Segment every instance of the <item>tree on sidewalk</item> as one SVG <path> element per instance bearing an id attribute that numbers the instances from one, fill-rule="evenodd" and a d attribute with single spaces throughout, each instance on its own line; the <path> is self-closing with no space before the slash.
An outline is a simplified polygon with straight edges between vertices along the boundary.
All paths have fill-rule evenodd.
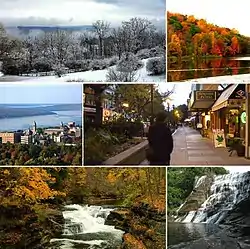
<path id="1" fill-rule="evenodd" d="M 165 98 L 172 94 L 173 90 L 166 91 L 165 93 L 160 93 L 155 85 L 152 90 L 151 84 L 116 84 L 110 97 L 113 100 L 115 109 L 119 113 L 124 113 L 125 115 L 138 120 L 146 120 L 153 115 L 154 115 L 160 111 L 164 110 L 164 102 Z M 150 93 L 153 89 L 153 94 Z"/>

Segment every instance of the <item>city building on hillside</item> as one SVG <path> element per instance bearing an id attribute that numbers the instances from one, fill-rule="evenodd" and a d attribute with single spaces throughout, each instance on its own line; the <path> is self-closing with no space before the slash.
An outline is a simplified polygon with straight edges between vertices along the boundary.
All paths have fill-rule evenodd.
<path id="1" fill-rule="evenodd" d="M 64 131 L 63 127 L 59 127 L 61 128 L 49 128 L 44 130 L 44 133 L 48 135 L 58 135 L 60 133 Z"/>
<path id="2" fill-rule="evenodd" d="M 32 135 L 24 135 L 22 136 L 21 137 L 21 144 L 32 144 L 33 142 L 33 141 L 32 137 L 33 139 Z"/>
<path id="3" fill-rule="evenodd" d="M 9 142 L 10 143 L 19 143 L 21 142 L 21 138 L 22 132 L 20 131 L 21 132 L 17 131 L 19 132 L 1 132 L 0 134 L 1 142 L 4 144 Z"/>

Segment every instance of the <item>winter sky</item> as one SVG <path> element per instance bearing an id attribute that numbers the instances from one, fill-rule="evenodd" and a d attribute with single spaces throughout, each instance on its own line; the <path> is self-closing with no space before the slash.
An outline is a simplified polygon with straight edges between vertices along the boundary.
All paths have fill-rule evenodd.
<path id="1" fill-rule="evenodd" d="M 73 104 L 82 103 L 82 88 L 81 84 L 72 84 L 66 83 L 62 84 L 56 83 L 58 84 L 31 84 L 27 83 L 25 84 L 18 82 L 19 83 L 4 84 L 0 84 L 0 104 L 52 104 L 71 103 Z"/>
<path id="2" fill-rule="evenodd" d="M 250 28 L 249 24 L 250 20 L 249 10 L 248 5 L 249 7 L 249 1 L 245 0 L 230 1 L 226 0 L 208 0 L 204 1 L 192 0 L 186 1 L 188 0 L 166 0 L 166 9 L 171 12 L 180 13 L 189 15 L 193 15 L 198 18 L 202 18 L 207 20 L 207 21 L 218 25 L 219 26 L 237 29 L 241 34 L 245 35 L 250 36 Z"/>
<path id="3" fill-rule="evenodd" d="M 158 21 L 164 24 L 165 22 L 165 0 L 107 0 L 30 0 L 0 0 L 0 22 L 2 22 L 6 25 L 61 25 L 88 25 L 97 20 L 105 20 L 111 22 L 113 25 L 118 24 L 122 21 L 130 19 L 132 17 L 147 17 L 148 19 Z"/>

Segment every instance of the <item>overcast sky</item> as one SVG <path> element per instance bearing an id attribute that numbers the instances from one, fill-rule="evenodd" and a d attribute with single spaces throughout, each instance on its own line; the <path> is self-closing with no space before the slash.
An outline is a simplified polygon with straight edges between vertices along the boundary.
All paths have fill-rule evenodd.
<path id="1" fill-rule="evenodd" d="M 202 18 L 207 20 L 207 21 L 218 25 L 219 26 L 231 28 L 236 28 L 241 34 L 250 36 L 250 28 L 249 24 L 250 20 L 249 9 L 249 1 L 245 0 L 230 1 L 226 0 L 208 0 L 204 1 L 198 0 L 167 0 L 166 3 L 167 3 L 166 8 L 168 11 L 180 13 L 189 15 L 193 15 L 198 18 Z"/>
<path id="2" fill-rule="evenodd" d="M 174 88 L 174 92 L 171 96 L 170 99 L 172 100 L 171 102 L 171 106 L 174 104 L 176 106 L 184 104 L 188 105 L 187 104 L 187 100 L 189 96 L 191 89 L 191 87 L 192 83 L 179 83 L 175 84 L 171 83 L 160 83 L 159 85 L 158 83 L 160 92 L 165 92 Z"/>
<path id="3" fill-rule="evenodd" d="M 38 84 L 34 84 L 28 83 L 24 84 L 19 82 L 19 83 L 4 84 L 0 84 L 0 104 L 49 104 L 72 103 L 82 103 L 82 86 L 79 84 L 71 84 L 67 83 L 63 84 L 49 84 L 43 83 L 42 85 Z"/>
<path id="4" fill-rule="evenodd" d="M 155 20 L 164 21 L 165 15 L 165 0 L 89 0 L 0 0 L 0 22 L 2 22 L 6 25 L 26 25 L 39 24 L 43 25 L 54 24 L 63 24 L 88 25 L 97 20 L 106 20 L 114 24 L 120 23 L 122 21 L 130 19 L 132 17 L 146 17 L 151 20 Z"/>
<path id="5" fill-rule="evenodd" d="M 225 169 L 230 171 L 230 173 L 241 172 L 245 172 L 250 171 L 250 166 L 228 166 L 223 168 L 225 168 Z"/>

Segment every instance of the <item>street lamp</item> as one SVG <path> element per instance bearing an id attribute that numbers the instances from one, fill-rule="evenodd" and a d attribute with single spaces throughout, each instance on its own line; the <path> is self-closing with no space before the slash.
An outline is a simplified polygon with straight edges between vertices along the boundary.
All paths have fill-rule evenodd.
<path id="1" fill-rule="evenodd" d="M 128 108 L 129 106 L 129 104 L 127 103 L 123 103 L 122 106 Z"/>
<path id="2" fill-rule="evenodd" d="M 129 104 L 127 103 L 122 103 L 122 107 L 128 108 L 129 106 Z M 127 117 L 126 112 L 123 108 L 123 113 L 125 120 Z"/>

